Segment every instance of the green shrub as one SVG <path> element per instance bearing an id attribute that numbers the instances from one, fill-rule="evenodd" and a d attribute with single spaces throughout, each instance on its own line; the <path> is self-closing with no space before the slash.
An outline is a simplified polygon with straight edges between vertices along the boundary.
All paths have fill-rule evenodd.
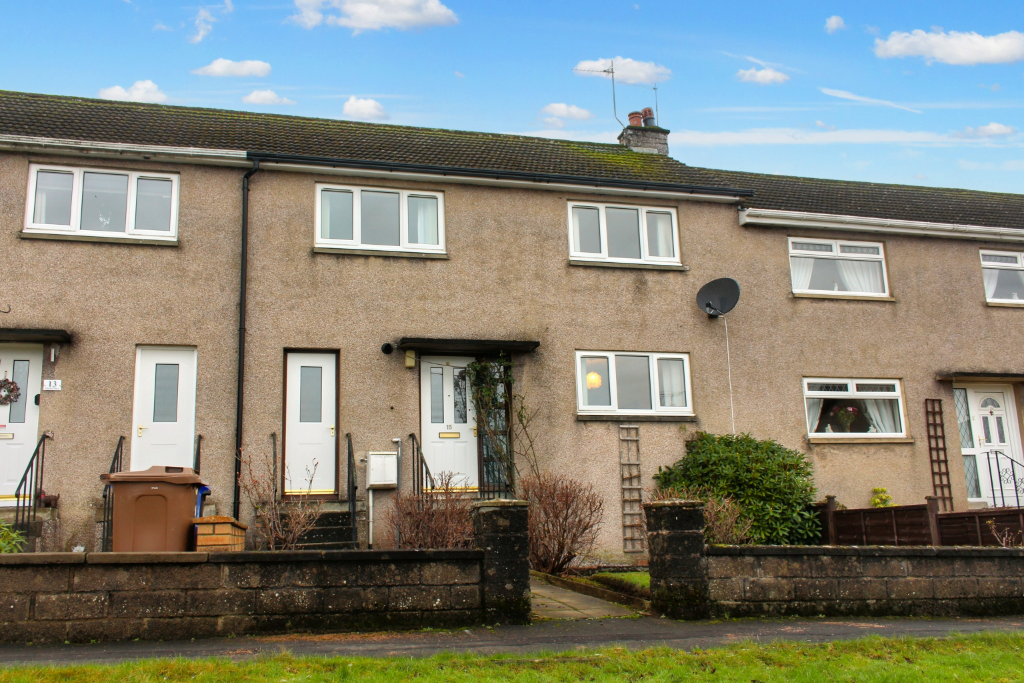
<path id="1" fill-rule="evenodd" d="M 0 522 L 0 553 L 17 553 L 21 552 L 25 544 L 24 535 L 20 532 L 15 530 L 13 526 L 4 522 Z"/>
<path id="2" fill-rule="evenodd" d="M 887 489 L 883 487 L 877 487 L 872 489 L 872 496 L 870 502 L 871 507 L 876 508 L 884 508 L 893 506 L 893 500 L 892 496 L 888 494 Z"/>
<path id="3" fill-rule="evenodd" d="M 816 542 L 820 535 L 820 521 L 811 507 L 816 495 L 811 466 L 803 453 L 786 448 L 772 440 L 757 440 L 748 434 L 719 436 L 699 431 L 687 445 L 687 454 L 669 469 L 660 468 L 655 479 L 660 488 L 692 489 L 699 488 L 731 498 L 741 507 L 743 516 L 751 522 L 750 537 L 755 544 L 806 544 Z"/>

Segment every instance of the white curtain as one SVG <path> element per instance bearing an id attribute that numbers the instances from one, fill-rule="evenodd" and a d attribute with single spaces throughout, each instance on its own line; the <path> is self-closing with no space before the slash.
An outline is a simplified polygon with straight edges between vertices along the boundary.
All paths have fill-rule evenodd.
<path id="1" fill-rule="evenodd" d="M 411 241 L 418 244 L 438 245 L 438 230 L 437 201 L 432 198 L 415 197 L 416 202 L 410 202 L 415 213 L 415 224 L 417 228 L 417 233 Z"/>
<path id="2" fill-rule="evenodd" d="M 997 284 L 999 273 L 999 269 L 983 268 L 983 276 L 986 295 L 986 299 L 993 299 Z"/>
<path id="3" fill-rule="evenodd" d="M 838 259 L 837 264 L 847 290 L 854 293 L 884 293 L 881 263 L 877 261 L 858 261 L 842 259 Z"/>
<path id="4" fill-rule="evenodd" d="M 686 407 L 684 364 L 683 360 L 667 359 L 660 359 L 658 363 L 660 395 L 660 407 Z"/>
<path id="5" fill-rule="evenodd" d="M 794 291 L 803 290 L 808 290 L 812 275 L 815 259 L 802 257 L 791 257 L 791 268 L 792 286 Z"/>
<path id="6" fill-rule="evenodd" d="M 813 433 L 816 431 L 820 418 L 823 401 L 821 398 L 807 398 L 806 401 L 808 424 L 809 433 Z"/>
<path id="7" fill-rule="evenodd" d="M 864 405 L 873 426 L 878 433 L 894 434 L 902 432 L 899 414 L 899 402 L 894 399 L 862 399 Z"/>

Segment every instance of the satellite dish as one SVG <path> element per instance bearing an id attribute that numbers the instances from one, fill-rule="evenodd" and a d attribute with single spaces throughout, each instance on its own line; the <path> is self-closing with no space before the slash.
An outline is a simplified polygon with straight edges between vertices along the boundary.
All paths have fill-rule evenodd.
<path id="1" fill-rule="evenodd" d="M 699 291 L 697 295 L 697 305 L 711 318 L 716 318 L 731 311 L 737 303 L 740 295 L 740 287 L 737 281 L 731 278 L 720 278 L 705 284 Z"/>

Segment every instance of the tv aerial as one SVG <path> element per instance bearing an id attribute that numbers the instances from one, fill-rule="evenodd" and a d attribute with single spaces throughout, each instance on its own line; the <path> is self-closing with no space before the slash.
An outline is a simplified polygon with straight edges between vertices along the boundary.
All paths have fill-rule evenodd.
<path id="1" fill-rule="evenodd" d="M 728 324 L 726 314 L 732 310 L 738 302 L 740 294 L 740 287 L 738 282 L 731 278 L 721 278 L 706 283 L 699 291 L 696 298 L 698 307 L 708 315 L 709 319 L 715 320 L 721 317 L 724 323 L 731 418 L 732 434 L 736 435 L 735 422 L 735 414 L 731 373 L 731 357 L 729 343 Z"/>

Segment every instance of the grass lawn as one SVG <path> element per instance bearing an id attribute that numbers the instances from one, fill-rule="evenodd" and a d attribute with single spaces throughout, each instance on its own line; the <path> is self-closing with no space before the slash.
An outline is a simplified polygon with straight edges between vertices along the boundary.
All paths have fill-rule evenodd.
<path id="1" fill-rule="evenodd" d="M 650 574 L 646 572 L 604 572 L 591 575 L 591 579 L 611 589 L 634 596 L 650 599 Z"/>
<path id="2" fill-rule="evenodd" d="M 632 652 L 619 648 L 559 655 L 501 656 L 442 655 L 424 659 L 391 659 L 292 657 L 283 655 L 238 662 L 222 659 L 190 660 L 152 660 L 109 666 L 36 667 L 0 669 L 0 682 L 109 683 L 116 681 L 156 683 L 165 681 L 282 683 L 326 681 L 490 681 L 509 683 L 544 681 L 704 681 L 773 683 L 778 681 L 819 682 L 1018 681 L 1024 679 L 1024 634 L 991 633 L 938 639 L 892 639 L 874 638 L 818 645 L 794 643 L 759 644 L 747 643 L 720 648 L 682 652 L 663 648 Z"/>
<path id="3" fill-rule="evenodd" d="M 649 572 L 604 572 L 592 575 L 596 577 L 619 579 L 633 584 L 639 588 L 650 589 L 650 576 Z"/>

